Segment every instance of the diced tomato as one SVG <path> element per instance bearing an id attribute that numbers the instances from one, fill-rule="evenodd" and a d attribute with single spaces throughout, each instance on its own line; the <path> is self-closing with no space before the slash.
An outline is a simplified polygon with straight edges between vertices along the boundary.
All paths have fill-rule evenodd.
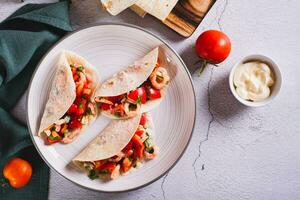
<path id="1" fill-rule="evenodd" d="M 84 85 L 83 84 L 79 84 L 76 88 L 76 96 L 79 97 L 81 96 L 84 88 Z"/>
<path id="2" fill-rule="evenodd" d="M 77 71 L 75 67 L 71 67 L 71 69 L 73 76 L 76 74 L 76 70 Z"/>
<path id="3" fill-rule="evenodd" d="M 131 140 L 124 148 L 123 150 L 125 151 L 130 150 L 133 148 L 133 143 Z"/>
<path id="4" fill-rule="evenodd" d="M 144 113 L 141 117 L 140 122 L 139 124 L 143 126 L 147 123 L 147 118 L 145 114 Z"/>
<path id="5" fill-rule="evenodd" d="M 101 167 L 108 161 L 106 160 L 101 160 L 93 162 L 95 163 L 94 169 L 101 169 Z"/>
<path id="6" fill-rule="evenodd" d="M 78 109 L 77 105 L 73 103 L 70 107 L 67 112 L 70 113 L 76 113 L 77 109 Z"/>
<path id="7" fill-rule="evenodd" d="M 116 106 L 112 109 L 112 113 L 116 115 L 117 114 L 119 114 L 117 115 L 121 117 L 124 116 L 125 114 L 124 106 L 121 104 L 120 104 Z"/>
<path id="8" fill-rule="evenodd" d="M 88 88 L 87 88 L 83 89 L 83 90 L 82 94 L 85 95 L 86 98 L 89 98 L 90 94 L 91 96 L 92 90 Z"/>
<path id="9" fill-rule="evenodd" d="M 129 92 L 127 96 L 128 98 L 129 99 L 138 103 L 142 103 L 142 104 L 146 103 L 147 98 L 147 94 L 145 88 L 146 87 L 141 86 L 143 87 L 138 88 L 135 90 Z M 139 101 L 141 102 L 138 102 Z"/>
<path id="10" fill-rule="evenodd" d="M 157 62 L 155 67 L 159 67 L 160 65 L 160 59 L 158 57 Z"/>
<path id="11" fill-rule="evenodd" d="M 111 105 L 109 104 L 101 103 L 100 108 L 102 110 L 109 110 L 111 107 Z"/>
<path id="12" fill-rule="evenodd" d="M 65 134 L 63 133 L 67 130 L 68 126 L 67 124 L 64 124 L 62 129 L 61 129 L 59 133 L 60 135 Z"/>
<path id="13" fill-rule="evenodd" d="M 141 130 L 140 129 L 136 130 L 135 134 L 139 136 L 143 135 L 144 131 L 145 130 Z"/>
<path id="14" fill-rule="evenodd" d="M 51 140 L 50 137 L 47 137 L 47 142 L 46 140 L 47 144 L 53 144 L 61 141 L 62 139 L 62 137 L 60 137 L 60 138 L 55 140 Z"/>
<path id="15" fill-rule="evenodd" d="M 86 109 L 87 100 L 85 99 L 81 99 L 81 100 L 77 107 L 78 107 L 77 112 L 76 110 L 76 115 L 79 116 L 83 115 L 85 113 Z"/>
<path id="16" fill-rule="evenodd" d="M 110 173 L 115 169 L 116 165 L 116 163 L 108 162 L 101 166 L 100 168 L 101 171 L 106 171 Z"/>
<path id="17" fill-rule="evenodd" d="M 157 90 L 153 88 L 148 87 L 150 88 L 147 88 L 147 94 L 149 99 L 156 99 L 161 98 L 161 95 L 160 90 Z"/>
<path id="18" fill-rule="evenodd" d="M 87 79 L 84 85 L 85 90 L 86 89 L 89 88 L 89 81 Z M 87 77 L 86 76 L 86 78 L 87 78 Z"/>
<path id="19" fill-rule="evenodd" d="M 125 95 L 117 95 L 119 96 L 114 96 L 106 97 L 107 100 L 112 102 L 113 103 L 119 103 L 122 99 L 124 96 Z"/>
<path id="20" fill-rule="evenodd" d="M 71 120 L 69 124 L 69 128 L 72 129 L 82 128 L 82 126 L 81 121 L 80 123 L 76 117 L 75 117 L 72 119 Z"/>
<path id="21" fill-rule="evenodd" d="M 130 159 L 126 157 L 126 158 L 123 159 L 122 165 L 121 168 L 122 166 L 122 171 L 125 173 L 126 172 L 131 168 L 132 162 L 131 160 L 130 162 Z"/>
<path id="22" fill-rule="evenodd" d="M 133 142 L 134 149 L 134 153 L 133 157 L 136 158 L 138 157 L 141 158 L 143 157 L 144 145 L 139 136 L 135 134 L 132 139 L 131 141 Z"/>

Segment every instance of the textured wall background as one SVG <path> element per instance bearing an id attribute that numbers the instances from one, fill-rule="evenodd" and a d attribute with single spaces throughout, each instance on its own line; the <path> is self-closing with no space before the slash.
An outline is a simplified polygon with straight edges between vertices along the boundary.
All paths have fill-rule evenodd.
<path id="1" fill-rule="evenodd" d="M 51 175 L 49 200 L 68 199 L 125 199 L 129 200 L 146 199 L 255 199 L 259 200 L 268 199 L 300 199 L 300 92 L 300 69 L 299 65 L 300 45 L 300 4 L 299 0 L 279 0 L 275 1 L 257 0 L 253 1 L 243 0 L 218 0 L 194 35 L 188 39 L 184 39 L 148 15 L 143 20 L 128 10 L 116 17 L 112 17 L 98 9 L 96 0 L 73 0 L 71 7 L 71 17 L 74 28 L 97 22 L 123 22 L 135 24 L 148 29 L 163 38 L 175 48 L 185 61 L 191 72 L 195 71 L 197 58 L 194 52 L 194 43 L 198 35 L 205 29 L 221 29 L 229 35 L 232 41 L 232 53 L 228 60 L 216 68 L 208 67 L 200 78 L 196 72 L 193 76 L 197 98 L 197 121 L 193 137 L 185 154 L 172 171 L 163 178 L 144 188 L 129 193 L 111 194 L 98 193 L 81 188 L 64 179 L 52 171 Z M 230 93 L 228 83 L 228 76 L 230 69 L 237 60 L 250 53 L 260 53 L 271 57 L 277 62 L 281 69 L 284 82 L 280 93 L 276 100 L 269 105 L 261 108 L 248 108 L 239 104 Z M 2 20 L 23 4 L 16 0 L 0 0 L 0 20 Z M 21 101 L 15 111 L 16 115 L 23 117 L 24 105 Z M 53 2 L 44 0 L 26 0 L 26 2 Z"/>

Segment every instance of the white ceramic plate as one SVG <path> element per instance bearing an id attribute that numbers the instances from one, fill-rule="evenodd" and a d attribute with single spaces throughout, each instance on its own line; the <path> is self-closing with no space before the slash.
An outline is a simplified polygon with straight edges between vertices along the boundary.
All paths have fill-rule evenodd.
<path id="1" fill-rule="evenodd" d="M 194 127 L 195 117 L 195 96 L 191 78 L 185 65 L 177 53 L 163 41 L 151 33 L 134 26 L 117 24 L 111 25 L 98 25 L 87 27 L 68 35 L 55 45 L 44 57 L 38 66 L 30 84 L 27 103 L 27 108 L 28 112 L 27 121 L 31 134 L 33 142 L 42 157 L 48 165 L 64 177 L 73 182 L 90 189 L 108 192 L 115 192 L 131 190 L 144 186 L 156 180 L 174 166 L 183 153 L 190 139 Z M 160 155 L 155 159 L 145 163 L 142 167 L 135 171 L 114 181 L 104 182 L 97 180 L 91 181 L 85 173 L 76 170 L 74 166 L 69 162 L 111 121 L 103 116 L 98 117 L 96 121 L 83 132 L 76 141 L 71 144 L 66 145 L 62 144 L 57 144 L 49 146 L 44 144 L 44 141 L 36 135 L 40 120 L 47 98 L 52 79 L 55 71 L 55 62 L 61 50 L 65 49 L 73 51 L 84 57 L 97 68 L 102 82 L 114 73 L 132 63 L 139 58 L 143 56 L 156 46 L 162 46 L 171 62 L 170 70 L 171 80 L 166 96 L 158 107 L 151 112 L 156 128 L 155 142 L 160 148 Z"/>

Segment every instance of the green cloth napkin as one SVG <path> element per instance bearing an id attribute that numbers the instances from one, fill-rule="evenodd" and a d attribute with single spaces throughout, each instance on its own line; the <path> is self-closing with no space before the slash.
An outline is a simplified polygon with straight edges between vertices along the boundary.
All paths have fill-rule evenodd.
<path id="1" fill-rule="evenodd" d="M 33 165 L 33 175 L 28 185 L 21 189 L 14 189 L 10 187 L 5 191 L 0 187 L 0 199 L 10 200 L 11 199 L 23 199 L 38 200 L 47 199 L 48 195 L 49 175 L 49 169 L 38 154 L 32 145 L 28 131 L 26 126 L 13 117 L 10 112 L 27 88 L 33 72 L 38 62 L 48 49 L 71 29 L 68 10 L 68 3 L 64 1 L 56 3 L 48 4 L 28 4 L 22 7 L 1 23 L 0 24 L 0 168 L 1 172 L 0 179 L 3 179 L 2 172 L 4 164 L 11 158 L 18 156 L 27 160 Z"/>

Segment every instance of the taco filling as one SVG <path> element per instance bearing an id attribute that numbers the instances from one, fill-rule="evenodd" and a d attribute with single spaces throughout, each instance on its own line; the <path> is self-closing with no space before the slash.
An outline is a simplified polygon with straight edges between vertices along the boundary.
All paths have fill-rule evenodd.
<path id="1" fill-rule="evenodd" d="M 148 101 L 160 99 L 162 96 L 162 91 L 166 86 L 169 82 L 170 79 L 167 70 L 163 67 L 160 66 L 160 61 L 161 60 L 157 59 L 156 65 L 148 78 L 137 88 L 126 93 L 116 96 L 100 97 L 96 97 L 95 100 L 97 102 L 98 106 L 101 111 L 109 112 L 109 113 L 117 118 L 125 118 L 132 117 L 139 113 L 142 105 L 147 103 Z"/>
<path id="2" fill-rule="evenodd" d="M 84 66 L 80 65 L 70 64 L 71 69 L 76 88 L 76 99 L 69 108 L 67 112 L 62 117 L 49 127 L 43 131 L 47 135 L 46 140 L 46 144 L 53 144 L 59 142 L 66 143 L 70 143 L 77 138 L 80 132 L 80 129 L 85 125 L 89 124 L 94 118 L 96 114 L 95 110 L 95 106 L 90 100 L 92 94 L 91 81 L 86 71 Z"/>
<path id="3" fill-rule="evenodd" d="M 90 179 L 102 178 L 107 179 L 115 179 L 121 175 L 123 175 L 131 170 L 140 166 L 143 160 L 148 160 L 153 159 L 157 156 L 158 152 L 158 147 L 153 144 L 152 139 L 152 130 L 150 126 L 146 115 L 142 114 L 138 128 L 128 144 L 116 155 L 107 159 L 100 160 L 89 162 L 91 161 L 85 161 L 80 163 L 81 167 L 83 167 L 88 173 Z"/>

